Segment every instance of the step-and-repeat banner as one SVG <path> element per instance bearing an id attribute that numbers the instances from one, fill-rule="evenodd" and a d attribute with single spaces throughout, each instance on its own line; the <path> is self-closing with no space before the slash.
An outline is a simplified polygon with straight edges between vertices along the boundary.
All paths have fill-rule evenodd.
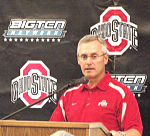
<path id="1" fill-rule="evenodd" d="M 0 119 L 25 106 L 28 106 L 42 98 L 43 98 L 56 91 L 73 79 L 77 79 L 83 76 L 82 75 L 76 59 L 76 50 L 79 39 L 86 34 L 96 34 L 105 39 L 106 40 L 110 57 L 107 67 L 113 77 L 129 87 L 135 96 L 138 102 L 144 127 L 144 136 L 149 136 L 150 134 L 149 124 L 150 120 L 150 71 L 150 48 L 149 44 L 150 30 L 150 9 L 150 0 L 141 1 L 137 0 L 128 0 L 124 1 L 112 0 L 43 0 L 0 0 L 0 83 Z M 63 91 L 58 94 L 55 94 L 47 99 L 10 117 L 9 119 L 24 120 L 43 120 L 48 121 L 57 104 L 59 98 Z"/>

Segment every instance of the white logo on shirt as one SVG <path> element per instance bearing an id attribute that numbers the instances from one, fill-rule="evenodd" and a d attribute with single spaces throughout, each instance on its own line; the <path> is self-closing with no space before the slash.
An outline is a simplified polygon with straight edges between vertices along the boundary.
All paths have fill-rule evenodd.
<path id="1" fill-rule="evenodd" d="M 78 103 L 72 103 L 72 106 L 76 105 Z"/>
<path id="2" fill-rule="evenodd" d="M 107 107 L 107 101 L 106 100 L 102 100 L 102 101 L 98 103 L 98 106 Z"/>

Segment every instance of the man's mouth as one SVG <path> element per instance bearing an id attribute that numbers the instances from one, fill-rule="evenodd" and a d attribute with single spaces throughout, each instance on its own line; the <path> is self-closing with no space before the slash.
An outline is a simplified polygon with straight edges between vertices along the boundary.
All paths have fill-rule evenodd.
<path id="1" fill-rule="evenodd" d="M 90 71 L 94 70 L 94 68 L 85 68 L 85 71 Z"/>

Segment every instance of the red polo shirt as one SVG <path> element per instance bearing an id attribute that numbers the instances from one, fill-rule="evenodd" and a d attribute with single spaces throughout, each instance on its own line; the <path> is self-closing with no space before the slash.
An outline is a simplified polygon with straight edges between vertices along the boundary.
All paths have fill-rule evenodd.
<path id="1" fill-rule="evenodd" d="M 137 102 L 135 98 L 129 88 L 125 86 L 110 76 L 109 72 L 108 71 L 106 75 L 94 88 L 90 89 L 87 85 L 83 84 L 76 86 L 65 91 L 63 95 L 62 95 L 60 99 L 57 107 L 53 113 L 50 119 L 50 121 L 58 121 L 79 122 L 102 122 L 108 129 L 109 130 L 114 130 L 118 131 L 120 130 L 124 131 L 133 128 L 131 129 L 136 129 L 142 134 L 143 127 Z"/>

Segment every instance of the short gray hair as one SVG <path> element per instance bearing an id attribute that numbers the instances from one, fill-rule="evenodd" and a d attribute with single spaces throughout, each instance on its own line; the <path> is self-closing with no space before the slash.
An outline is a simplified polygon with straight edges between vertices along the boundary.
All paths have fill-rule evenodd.
<path id="1" fill-rule="evenodd" d="M 107 53 L 107 45 L 104 39 L 101 38 L 97 35 L 87 34 L 89 35 L 86 35 L 79 40 L 77 50 L 77 54 L 78 52 L 78 48 L 80 44 L 89 42 L 97 40 L 98 41 L 103 45 L 102 48 L 103 52 L 106 53 Z"/>

